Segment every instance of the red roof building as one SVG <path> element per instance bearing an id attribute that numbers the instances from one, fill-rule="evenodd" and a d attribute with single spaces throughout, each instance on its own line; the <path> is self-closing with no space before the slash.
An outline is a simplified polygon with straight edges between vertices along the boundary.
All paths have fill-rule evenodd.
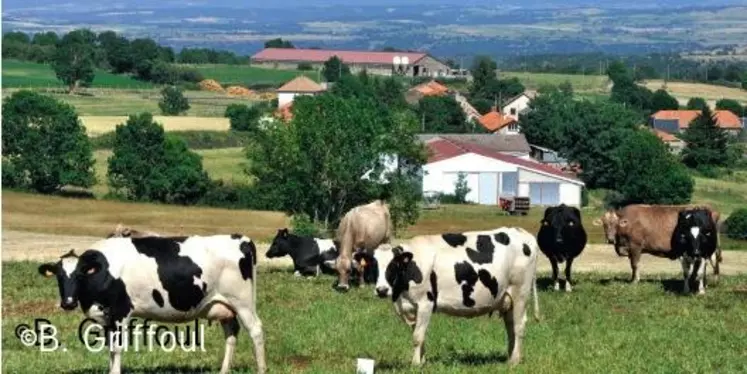
<path id="1" fill-rule="evenodd" d="M 698 117 L 702 112 L 698 110 L 662 110 L 655 113 L 651 116 L 651 125 L 655 128 L 669 133 L 682 131 L 688 128 L 690 123 Z M 731 132 L 738 133 L 742 128 L 742 122 L 739 117 L 730 111 L 726 110 L 717 110 L 713 111 L 717 125 L 722 128 Z"/>
<path id="2" fill-rule="evenodd" d="M 518 132 L 518 122 L 515 118 L 505 115 L 493 107 L 490 112 L 479 118 L 478 121 L 484 128 L 490 132 L 509 133 L 514 133 Z"/>

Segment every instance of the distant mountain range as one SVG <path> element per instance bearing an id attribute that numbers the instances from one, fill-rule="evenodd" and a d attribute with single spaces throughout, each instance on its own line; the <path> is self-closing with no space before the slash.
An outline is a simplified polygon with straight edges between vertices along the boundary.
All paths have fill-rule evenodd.
<path id="1" fill-rule="evenodd" d="M 88 27 L 97 31 L 111 29 L 130 37 L 150 37 L 178 49 L 186 46 L 228 49 L 238 53 L 251 54 L 262 48 L 264 41 L 277 37 L 291 40 L 296 46 L 325 48 L 378 49 L 387 46 L 403 49 L 422 50 L 443 57 L 461 57 L 482 54 L 497 56 L 515 56 L 544 53 L 599 52 L 629 54 L 704 49 L 719 45 L 747 45 L 747 0 L 655 0 L 642 2 L 599 0 L 512 0 L 500 3 L 484 0 L 286 0 L 277 2 L 228 0 L 190 1 L 115 0 L 108 2 L 89 0 L 58 1 L 42 0 L 37 1 L 5 0 L 3 4 L 2 30 L 32 32 L 47 31 L 65 32 L 78 27 Z"/>

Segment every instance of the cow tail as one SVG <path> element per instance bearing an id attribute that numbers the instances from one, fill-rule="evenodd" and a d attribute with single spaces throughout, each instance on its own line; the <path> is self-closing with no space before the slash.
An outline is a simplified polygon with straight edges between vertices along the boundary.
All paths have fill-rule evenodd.
<path id="1" fill-rule="evenodd" d="M 540 322 L 541 320 L 538 297 L 537 288 L 537 283 L 536 262 L 535 264 L 535 270 L 532 283 L 533 306 L 533 312 L 535 321 Z"/>

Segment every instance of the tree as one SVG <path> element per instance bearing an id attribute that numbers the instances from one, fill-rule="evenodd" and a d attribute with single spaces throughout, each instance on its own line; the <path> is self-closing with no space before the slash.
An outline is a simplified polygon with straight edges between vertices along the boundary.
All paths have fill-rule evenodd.
<path id="1" fill-rule="evenodd" d="M 687 143 L 682 152 L 682 160 L 688 167 L 695 168 L 701 167 L 726 166 L 730 163 L 732 153 L 729 150 L 729 136 L 724 129 L 717 126 L 716 118 L 708 107 L 702 110 L 701 114 L 692 121 L 689 126 L 683 133 L 681 137 Z"/>
<path id="2" fill-rule="evenodd" d="M 345 75 L 349 75 L 350 73 L 349 67 L 343 63 L 337 56 L 333 56 L 324 63 L 322 70 L 322 74 L 327 82 L 336 82 L 341 79 Z"/>
<path id="3" fill-rule="evenodd" d="M 94 33 L 86 29 L 72 31 L 63 36 L 56 50 L 52 65 L 54 71 L 58 79 L 68 86 L 68 90 L 71 94 L 81 85 L 89 85 L 93 80 L 95 75 L 94 70 L 95 66 L 94 45 L 96 37 Z"/>
<path id="4" fill-rule="evenodd" d="M 742 74 L 741 83 L 741 85 L 742 89 L 747 90 L 747 71 Z"/>
<path id="5" fill-rule="evenodd" d="M 497 80 L 496 74 L 497 66 L 496 62 L 491 58 L 487 56 L 477 56 L 473 62 L 470 70 L 473 80 L 470 90 L 471 95 L 476 96 L 481 92 L 485 92 L 488 85 L 496 80 Z"/>
<path id="6" fill-rule="evenodd" d="M 155 61 L 160 59 L 162 53 L 158 44 L 153 40 L 149 38 L 141 38 L 130 41 L 130 55 L 133 62 L 133 69 L 139 79 L 146 80 L 150 80 L 151 76 L 151 70 Z"/>
<path id="7" fill-rule="evenodd" d="M 58 43 L 59 39 L 58 35 L 55 32 L 49 31 L 47 32 L 34 34 L 33 38 L 31 43 L 36 45 L 45 46 L 50 46 L 54 47 Z"/>
<path id="8" fill-rule="evenodd" d="M 406 108 L 408 104 L 405 99 L 405 90 L 402 84 L 394 77 L 388 77 L 377 80 L 376 91 L 377 99 L 384 105 L 393 110 L 398 110 Z"/>
<path id="9" fill-rule="evenodd" d="M 230 128 L 235 131 L 247 131 L 252 132 L 259 128 L 259 120 L 263 113 L 259 106 L 256 105 L 251 107 L 243 104 L 231 104 L 226 109 L 224 117 L 229 118 L 230 124 Z"/>
<path id="10" fill-rule="evenodd" d="M 167 203 L 190 204 L 197 202 L 208 190 L 210 183 L 207 173 L 203 170 L 201 156 L 189 150 L 182 139 L 165 134 L 162 126 L 154 121 L 150 112 L 130 116 L 127 122 L 116 127 L 112 156 L 109 157 L 107 177 L 114 194 L 129 200 L 156 201 Z"/>
<path id="11" fill-rule="evenodd" d="M 178 115 L 190 110 L 190 104 L 180 88 L 173 86 L 167 86 L 161 90 L 162 98 L 158 103 L 159 107 L 164 115 Z"/>
<path id="12" fill-rule="evenodd" d="M 290 41 L 284 40 L 281 38 L 275 38 L 265 42 L 264 47 L 267 48 L 282 48 L 291 49 L 295 48 L 293 44 Z"/>
<path id="13" fill-rule="evenodd" d="M 351 208 L 386 194 L 401 207 L 412 205 L 402 201 L 418 195 L 413 179 L 426 159 L 422 147 L 415 139 L 418 121 L 408 112 L 388 113 L 370 97 L 345 97 L 328 92 L 321 95 L 297 97 L 294 101 L 294 118 L 287 126 L 276 126 L 259 133 L 251 151 L 247 155 L 250 161 L 249 174 L 254 176 L 257 193 L 279 202 L 278 209 L 292 215 L 303 213 L 329 227 L 334 226 L 343 214 Z M 386 155 L 396 156 L 400 162 L 394 177 L 385 169 Z M 403 218 L 399 222 L 403 224 L 412 219 L 417 210 L 409 212 L 393 211 L 391 215 Z"/>
<path id="14" fill-rule="evenodd" d="M 454 186 L 454 195 L 457 202 L 463 204 L 467 202 L 466 197 L 471 190 L 468 185 L 467 180 L 467 176 L 464 172 L 457 173 L 457 179 Z"/>
<path id="15" fill-rule="evenodd" d="M 95 174 L 93 169 L 94 161 L 90 141 L 73 107 L 48 96 L 24 90 L 15 93 L 4 100 L 2 108 L 2 138 L 4 165 L 3 170 L 7 165 L 14 171 L 16 187 L 29 188 L 41 193 L 50 193 L 58 191 L 64 186 L 68 185 L 86 188 L 93 186 L 96 182 Z"/>
<path id="16" fill-rule="evenodd" d="M 675 110 L 679 109 L 679 102 L 673 97 L 665 90 L 659 89 L 653 93 L 651 100 L 651 109 L 655 112 L 662 110 Z"/>
<path id="17" fill-rule="evenodd" d="M 98 36 L 98 40 L 102 48 L 105 52 L 107 62 L 112 72 L 119 74 L 133 71 L 134 67 L 134 63 L 130 43 L 125 37 L 117 35 L 114 31 L 107 31 L 99 34 Z"/>
<path id="18" fill-rule="evenodd" d="M 747 116 L 747 107 L 743 108 L 738 101 L 731 99 L 721 99 L 716 102 L 716 110 L 726 110 L 730 111 L 739 117 Z"/>
<path id="19" fill-rule="evenodd" d="M 741 78 L 742 73 L 742 69 L 739 65 L 735 64 L 730 64 L 726 69 L 724 73 L 724 79 L 731 82 L 739 82 Z"/>
<path id="20" fill-rule="evenodd" d="M 619 171 L 615 182 L 616 190 L 622 194 L 625 203 L 661 204 L 684 204 L 689 203 L 694 187 L 694 182 L 683 165 L 676 161 L 669 152 L 666 145 L 653 134 L 644 130 L 636 130 L 620 140 L 621 144 L 613 150 L 613 157 L 615 161 L 612 168 Z"/>
<path id="21" fill-rule="evenodd" d="M 430 133 L 464 133 L 468 132 L 466 117 L 460 106 L 455 99 L 449 96 L 426 96 L 419 101 L 417 110 L 418 116 L 422 122 L 423 132 Z"/>
<path id="22" fill-rule="evenodd" d="M 688 100 L 688 101 L 686 106 L 688 110 L 702 110 L 709 107 L 705 99 L 698 97 L 693 97 Z"/>

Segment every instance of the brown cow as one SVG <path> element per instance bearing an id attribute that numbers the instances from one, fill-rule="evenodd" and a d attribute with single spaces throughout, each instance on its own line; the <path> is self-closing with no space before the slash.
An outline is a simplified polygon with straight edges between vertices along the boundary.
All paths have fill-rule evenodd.
<path id="1" fill-rule="evenodd" d="M 141 238 L 148 237 L 161 237 L 161 235 L 157 233 L 149 231 L 140 231 L 129 228 L 120 223 L 115 227 L 114 231 L 108 234 L 106 238 L 121 237 Z"/>
<path id="2" fill-rule="evenodd" d="M 348 283 L 353 250 L 364 250 L 370 254 L 381 244 L 389 243 L 392 235 L 392 224 L 388 204 L 380 200 L 376 200 L 368 204 L 357 206 L 346 213 L 343 217 L 337 231 L 336 240 L 340 243 L 339 254 L 336 264 L 338 275 L 337 291 L 346 291 L 350 288 Z"/>
<path id="3" fill-rule="evenodd" d="M 671 240 L 677 221 L 679 212 L 688 208 L 700 207 L 710 211 L 714 221 L 718 225 L 720 214 L 708 205 L 656 205 L 635 204 L 616 210 L 608 210 L 601 219 L 597 219 L 592 223 L 596 226 L 603 226 L 608 243 L 613 244 L 617 254 L 623 257 L 628 256 L 632 272 L 631 281 L 635 283 L 639 282 L 638 264 L 642 253 L 650 254 L 659 257 L 674 259 L 671 249 Z M 720 246 L 713 257 L 709 258 L 714 271 L 714 278 L 717 282 L 720 271 L 719 263 L 723 261 Z"/>

